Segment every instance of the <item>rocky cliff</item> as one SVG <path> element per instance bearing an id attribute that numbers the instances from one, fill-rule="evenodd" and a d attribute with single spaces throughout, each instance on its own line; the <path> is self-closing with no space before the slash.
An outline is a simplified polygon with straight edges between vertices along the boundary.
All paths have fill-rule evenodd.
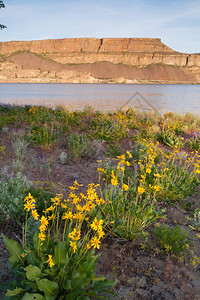
<path id="1" fill-rule="evenodd" d="M 185 54 L 177 52 L 162 43 L 160 39 L 140 38 L 107 38 L 103 39 L 91 38 L 74 38 L 72 39 L 65 39 L 32 41 L 20 42 L 22 41 L 0 42 L 0 81 L 3 82 L 101 82 L 136 82 L 185 83 L 200 83 L 200 54 Z"/>

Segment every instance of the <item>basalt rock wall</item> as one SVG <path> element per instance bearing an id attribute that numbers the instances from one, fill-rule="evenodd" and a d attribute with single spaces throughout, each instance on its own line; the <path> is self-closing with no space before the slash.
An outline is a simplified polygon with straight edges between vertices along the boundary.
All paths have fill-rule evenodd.
<path id="1" fill-rule="evenodd" d="M 187 67 L 194 66 L 200 66 L 200 55 L 195 55 L 183 54 L 174 52 L 170 53 L 140 53 L 126 52 L 122 53 L 118 52 L 114 53 L 92 52 L 94 53 L 56 53 L 46 54 L 46 58 L 47 57 L 60 63 L 65 64 L 77 64 L 92 63 L 106 61 L 110 62 L 114 64 L 122 64 L 140 67 L 147 66 L 151 64 L 160 64 L 158 63 L 169 65 L 182 66 L 180 67 L 189 66 Z"/>
<path id="2" fill-rule="evenodd" d="M 49 53 L 60 52 L 69 53 L 78 52 L 76 53 L 85 52 L 148 52 L 174 52 L 174 51 L 162 43 L 160 39 L 142 38 L 106 38 L 102 39 L 92 38 L 70 38 L 66 39 L 59 39 L 28 41 L 24 42 L 22 41 L 0 42 L 0 53 L 2 54 L 11 53 L 19 51 L 29 51 L 41 54 L 42 53 Z"/>
<path id="3" fill-rule="evenodd" d="M 92 83 L 108 83 L 112 82 L 117 83 L 189 83 L 200 84 L 200 54 L 186 54 L 177 52 L 162 43 L 160 39 L 140 38 L 107 38 L 103 39 L 91 38 L 74 38 L 72 39 L 42 40 L 40 41 L 22 41 L 0 42 L 0 82 L 35 82 Z"/>
<path id="4" fill-rule="evenodd" d="M 160 63 L 168 65 L 187 66 L 200 66 L 200 55 L 196 54 L 185 54 L 176 52 L 161 42 L 161 39 L 157 38 L 106 38 L 102 39 L 92 38 L 71 38 L 67 39 L 57 39 L 34 41 L 24 41 L 0 42 L 0 54 L 7 55 L 21 51 L 29 51 L 37 54 L 44 55 L 49 58 L 61 63 L 67 64 L 71 63 L 75 64 L 84 63 L 91 63 L 103 61 L 107 61 L 116 64 L 120 63 L 135 66 L 146 66 L 150 64 L 156 64 Z"/>

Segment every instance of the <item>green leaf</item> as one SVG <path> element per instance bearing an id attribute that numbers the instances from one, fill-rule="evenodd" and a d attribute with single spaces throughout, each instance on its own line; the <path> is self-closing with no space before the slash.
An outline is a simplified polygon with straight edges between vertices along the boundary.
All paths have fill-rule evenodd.
<path id="1" fill-rule="evenodd" d="M 33 237 L 33 243 L 35 251 L 39 250 L 38 249 L 39 241 L 38 232 L 35 232 L 34 236 Z"/>
<path id="2" fill-rule="evenodd" d="M 15 267 L 16 265 L 21 263 L 22 261 L 21 255 L 23 252 L 22 248 L 16 241 L 9 239 L 3 235 L 3 240 L 9 253 L 9 259 L 8 259 L 12 266 Z"/>
<path id="3" fill-rule="evenodd" d="M 81 292 L 80 290 L 77 291 L 69 293 L 71 294 L 66 295 L 65 300 L 77 300 L 78 296 L 82 293 Z"/>
<path id="4" fill-rule="evenodd" d="M 39 268 L 36 266 L 30 265 L 25 268 L 24 269 L 26 272 L 26 276 L 28 280 L 32 281 L 36 281 L 36 280 L 41 278 L 43 275 L 40 268 Z"/>
<path id="5" fill-rule="evenodd" d="M 35 293 L 29 294 L 31 293 L 26 293 L 21 300 L 45 300 L 45 298 L 40 294 Z"/>
<path id="6" fill-rule="evenodd" d="M 101 281 L 101 280 L 97 282 L 96 280 L 92 285 L 92 288 L 98 293 L 100 293 L 104 291 L 107 291 L 108 293 L 108 289 L 109 289 L 114 286 L 117 282 L 118 281 L 112 282 L 114 281 L 107 280 Z"/>
<path id="7" fill-rule="evenodd" d="M 39 267 L 40 263 L 39 259 L 38 258 L 34 252 L 32 251 L 31 251 L 27 253 L 26 256 L 26 260 L 28 265 L 35 265 Z"/>
<path id="8" fill-rule="evenodd" d="M 100 281 L 104 281 L 105 279 L 105 277 L 104 276 L 100 276 L 98 277 L 94 274 L 93 273 L 91 277 L 92 281 L 93 282 Z"/>
<path id="9" fill-rule="evenodd" d="M 24 290 L 21 288 L 17 288 L 13 290 L 8 290 L 5 295 L 6 296 L 15 296 L 21 294 Z"/>
<path id="10" fill-rule="evenodd" d="M 69 280 L 66 282 L 65 289 L 66 290 L 71 290 L 72 288 L 72 282 L 73 281 Z"/>
<path id="11" fill-rule="evenodd" d="M 31 288 L 33 290 L 37 290 L 37 286 L 36 282 L 25 280 L 24 279 L 21 283 L 21 287 L 27 290 Z"/>
<path id="12" fill-rule="evenodd" d="M 18 288 L 19 284 L 18 282 L 11 279 L 11 280 L 6 281 L 2 282 L 0 282 L 0 291 L 5 292 L 9 289 L 15 290 L 13 289 Z"/>
<path id="13" fill-rule="evenodd" d="M 54 263 L 59 267 L 64 265 L 67 264 L 68 260 L 68 255 L 66 249 L 64 245 L 61 241 L 58 241 L 57 245 L 55 247 L 55 252 L 53 258 Z"/>
<path id="14" fill-rule="evenodd" d="M 44 278 L 40 280 L 35 281 L 37 282 L 38 289 L 43 292 L 44 292 L 45 296 L 45 299 L 48 300 L 54 300 L 56 298 L 59 288 L 58 284 L 55 282 L 49 280 L 45 278 Z"/>

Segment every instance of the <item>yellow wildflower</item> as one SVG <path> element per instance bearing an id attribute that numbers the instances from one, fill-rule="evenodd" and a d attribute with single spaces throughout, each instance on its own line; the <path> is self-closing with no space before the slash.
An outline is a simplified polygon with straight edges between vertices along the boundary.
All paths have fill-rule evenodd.
<path id="1" fill-rule="evenodd" d="M 29 193 L 28 192 L 28 196 L 25 197 L 24 202 L 31 202 L 31 204 L 34 200 L 31 194 Z"/>
<path id="2" fill-rule="evenodd" d="M 121 156 L 117 156 L 117 158 L 121 160 L 125 160 L 125 155 L 123 153 Z"/>
<path id="3" fill-rule="evenodd" d="M 74 229 L 68 236 L 73 240 L 79 240 L 81 236 L 81 232 L 79 230 L 78 232 L 76 228 L 74 228 Z"/>
<path id="4" fill-rule="evenodd" d="M 32 210 L 35 206 L 35 204 L 29 201 L 28 200 L 26 204 L 24 204 L 24 209 L 28 211 Z"/>
<path id="5" fill-rule="evenodd" d="M 79 202 L 81 202 L 80 198 L 76 196 L 76 197 L 73 198 L 73 204 L 75 205 Z"/>
<path id="6" fill-rule="evenodd" d="M 88 242 L 86 246 L 88 250 L 91 248 L 90 242 L 89 244 Z"/>
<path id="7" fill-rule="evenodd" d="M 97 237 L 94 237 L 91 241 L 91 247 L 92 245 L 94 249 L 95 248 L 99 249 L 101 247 L 99 246 L 101 242 L 100 241 Z"/>
<path id="8" fill-rule="evenodd" d="M 122 165 L 121 163 L 119 164 L 118 164 L 117 168 L 118 170 L 123 172 L 125 169 Z"/>
<path id="9" fill-rule="evenodd" d="M 116 177 L 115 179 L 111 179 L 111 183 L 114 187 L 115 186 L 118 184 L 118 181 Z"/>
<path id="10" fill-rule="evenodd" d="M 61 207 L 65 209 L 67 209 L 68 206 L 66 206 L 68 205 L 61 202 Z"/>
<path id="11" fill-rule="evenodd" d="M 95 231 L 103 229 L 102 228 L 103 220 L 101 219 L 98 221 L 96 217 L 95 218 L 91 225 L 90 225 L 92 229 L 96 230 Z"/>
<path id="12" fill-rule="evenodd" d="M 198 167 L 200 166 L 196 163 L 194 163 L 193 166 Z"/>
<path id="13" fill-rule="evenodd" d="M 129 190 L 129 186 L 127 184 L 123 184 L 123 190 L 125 191 Z"/>
<path id="14" fill-rule="evenodd" d="M 51 201 L 55 204 L 53 205 L 58 206 L 59 205 L 61 201 L 59 197 L 57 196 L 53 197 L 55 198 L 51 198 Z"/>
<path id="15" fill-rule="evenodd" d="M 51 221 L 49 220 L 55 219 L 55 215 L 53 214 L 50 216 L 48 216 L 48 220 Z"/>
<path id="16" fill-rule="evenodd" d="M 95 200 L 97 205 L 100 205 L 105 203 L 105 199 L 104 201 L 101 197 L 99 200 L 98 196 Z"/>
<path id="17" fill-rule="evenodd" d="M 44 216 L 42 216 L 40 220 L 40 224 L 46 226 L 48 225 L 48 221 L 46 217 Z"/>
<path id="18" fill-rule="evenodd" d="M 70 191 L 71 190 L 74 190 L 79 189 L 75 186 L 69 186 Z"/>
<path id="19" fill-rule="evenodd" d="M 64 214 L 62 218 L 62 219 L 66 219 L 71 220 L 73 219 L 73 215 L 71 211 L 67 212 L 69 213 L 64 213 Z"/>
<path id="20" fill-rule="evenodd" d="M 103 238 L 103 237 L 105 234 L 103 230 L 98 230 L 98 233 L 99 239 Z"/>
<path id="21" fill-rule="evenodd" d="M 46 230 L 46 226 L 44 225 L 40 225 L 39 230 L 42 232 Z"/>
<path id="22" fill-rule="evenodd" d="M 70 198 L 74 198 L 78 196 L 77 195 L 71 192 L 70 192 L 69 196 Z"/>
<path id="23" fill-rule="evenodd" d="M 48 211 L 52 211 L 56 208 L 53 206 L 51 206 L 44 211 L 46 214 Z"/>
<path id="24" fill-rule="evenodd" d="M 72 247 L 74 254 L 76 252 L 77 248 L 76 242 L 74 242 L 70 241 L 70 246 Z"/>
<path id="25" fill-rule="evenodd" d="M 86 195 L 85 195 L 82 193 L 80 193 L 81 198 L 85 200 L 87 199 Z"/>
<path id="26" fill-rule="evenodd" d="M 111 172 L 111 176 L 112 180 L 111 178 L 111 184 L 114 186 L 116 186 L 118 183 L 117 177 L 115 176 L 113 170 Z"/>
<path id="27" fill-rule="evenodd" d="M 157 173 L 153 175 L 157 178 L 160 178 L 161 176 L 161 175 Z"/>
<path id="28" fill-rule="evenodd" d="M 106 173 L 105 169 L 101 168 L 97 168 L 97 171 L 101 172 L 106 174 Z"/>
<path id="29" fill-rule="evenodd" d="M 145 192 L 145 188 L 141 187 L 138 187 L 137 191 L 138 189 L 138 193 L 142 194 L 143 193 Z"/>
<path id="30" fill-rule="evenodd" d="M 34 210 L 32 210 L 32 215 L 35 220 L 38 220 L 39 214 L 38 214 L 36 209 Z"/>
<path id="31" fill-rule="evenodd" d="M 160 191 L 161 187 L 157 185 L 156 185 L 153 187 L 155 191 Z"/>
<path id="32" fill-rule="evenodd" d="M 41 241 L 45 240 L 46 235 L 42 232 L 40 232 L 38 236 Z"/>
<path id="33" fill-rule="evenodd" d="M 82 218 L 84 218 L 82 213 L 80 212 L 78 213 L 77 213 L 73 215 L 73 219 L 76 219 L 80 221 L 84 219 Z"/>
<path id="34" fill-rule="evenodd" d="M 48 255 L 49 260 L 48 258 L 47 262 L 49 263 L 50 267 L 51 268 L 54 264 L 55 266 L 55 264 L 52 259 L 52 255 Z"/>
<path id="35" fill-rule="evenodd" d="M 84 207 L 78 204 L 76 206 L 77 211 L 83 212 L 84 211 Z"/>
<path id="36" fill-rule="evenodd" d="M 147 168 L 146 171 L 146 173 L 150 174 L 151 173 L 151 169 L 149 168 Z"/>
<path id="37" fill-rule="evenodd" d="M 128 151 L 126 151 L 127 154 L 129 158 L 132 158 L 132 154 Z"/>

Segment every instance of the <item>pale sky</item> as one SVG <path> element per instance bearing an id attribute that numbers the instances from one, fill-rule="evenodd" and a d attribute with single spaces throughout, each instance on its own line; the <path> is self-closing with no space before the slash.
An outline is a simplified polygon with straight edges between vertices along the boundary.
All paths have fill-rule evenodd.
<path id="1" fill-rule="evenodd" d="M 177 51 L 188 53 L 200 53 L 200 0 L 114 0 L 57 0 L 53 1 L 47 0 L 4 0 L 5 9 L 0 9 L 0 24 L 6 25 L 8 29 L 0 30 L 0 41 L 8 41 L 17 40 L 26 41 L 30 40 L 51 39 L 79 37 L 94 37 L 98 38 L 113 37 L 134 37 L 161 38 L 162 42 Z"/>

